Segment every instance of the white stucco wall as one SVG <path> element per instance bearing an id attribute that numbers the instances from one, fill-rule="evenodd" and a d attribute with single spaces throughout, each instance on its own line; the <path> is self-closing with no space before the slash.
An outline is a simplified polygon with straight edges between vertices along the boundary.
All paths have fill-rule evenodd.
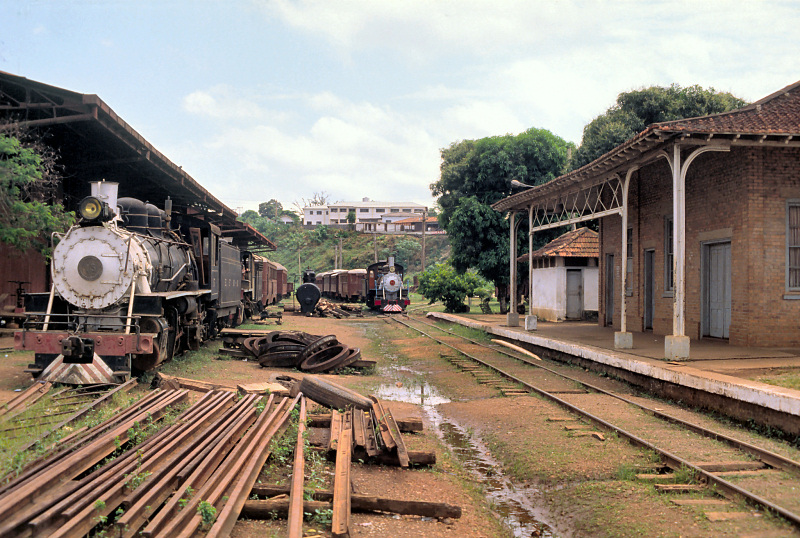
<path id="1" fill-rule="evenodd" d="M 599 267 L 583 267 L 583 287 L 584 293 L 583 298 L 585 311 L 599 311 Z"/>
<path id="2" fill-rule="evenodd" d="M 541 319 L 549 321 L 562 320 L 566 318 L 566 307 L 567 293 L 566 289 L 567 269 L 564 265 L 550 268 L 534 269 L 533 276 L 534 287 L 531 313 L 536 315 Z M 599 303 L 598 295 L 599 291 L 599 269 L 595 267 L 572 267 L 568 269 L 581 269 L 583 278 L 583 311 L 597 311 Z"/>

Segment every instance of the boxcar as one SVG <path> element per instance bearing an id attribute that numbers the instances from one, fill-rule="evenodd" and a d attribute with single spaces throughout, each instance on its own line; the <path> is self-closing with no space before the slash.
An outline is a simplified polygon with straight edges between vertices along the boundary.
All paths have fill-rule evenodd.
<path id="1" fill-rule="evenodd" d="M 347 300 L 355 302 L 361 302 L 365 300 L 366 294 L 366 269 L 360 268 L 362 269 L 352 269 L 347 272 L 348 286 L 348 293 Z"/>
<path id="2" fill-rule="evenodd" d="M 277 262 L 272 262 L 275 264 L 277 272 L 277 295 L 276 300 L 279 301 L 285 298 L 289 298 L 289 289 L 287 285 L 287 272 L 286 268 Z"/>

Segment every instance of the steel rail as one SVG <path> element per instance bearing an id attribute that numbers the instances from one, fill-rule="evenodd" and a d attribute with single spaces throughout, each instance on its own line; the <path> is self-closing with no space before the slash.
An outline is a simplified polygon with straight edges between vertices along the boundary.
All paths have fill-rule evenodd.
<path id="1" fill-rule="evenodd" d="M 660 455 L 668 466 L 672 468 L 686 467 L 705 479 L 708 483 L 716 485 L 720 490 L 730 496 L 738 495 L 792 522 L 795 526 L 800 527 L 800 516 L 705 470 L 678 456 L 658 447 L 628 431 L 612 424 L 548 392 L 522 380 L 483 360 L 473 356 L 414 327 L 394 317 L 398 323 L 458 352 L 472 360 L 498 373 L 504 377 L 520 384 L 568 410 L 586 418 L 608 430 L 615 432 L 629 440 L 633 445 L 652 450 Z"/>
<path id="2" fill-rule="evenodd" d="M 678 417 L 657 410 L 613 392 L 549 368 L 538 362 L 534 362 L 506 351 L 460 335 L 455 334 L 433 324 L 420 320 L 413 320 L 437 329 L 449 335 L 466 340 L 474 344 L 504 355 L 533 367 L 539 368 L 567 380 L 572 381 L 596 392 L 607 395 L 639 408 L 662 420 L 681 426 L 707 438 L 726 443 L 730 446 L 754 456 L 770 466 L 784 471 L 800 474 L 800 462 L 788 458 L 747 442 L 684 420 Z"/>

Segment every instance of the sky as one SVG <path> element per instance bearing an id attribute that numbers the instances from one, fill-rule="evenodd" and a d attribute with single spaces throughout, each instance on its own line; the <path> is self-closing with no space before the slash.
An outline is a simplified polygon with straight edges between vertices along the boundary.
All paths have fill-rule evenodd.
<path id="1" fill-rule="evenodd" d="M 233 210 L 257 209 L 259 203 L 275 198 L 289 210 L 321 193 L 333 201 L 410 201 L 433 206 L 429 185 L 439 179 L 440 150 L 456 141 L 523 132 L 531 127 L 546 129 L 578 146 L 585 125 L 612 105 L 619 93 L 653 85 L 702 85 L 755 101 L 800 79 L 800 0 L 607 1 L 513 0 L 0 0 L 0 70 L 77 92 L 95 94 L 158 149 Z"/>

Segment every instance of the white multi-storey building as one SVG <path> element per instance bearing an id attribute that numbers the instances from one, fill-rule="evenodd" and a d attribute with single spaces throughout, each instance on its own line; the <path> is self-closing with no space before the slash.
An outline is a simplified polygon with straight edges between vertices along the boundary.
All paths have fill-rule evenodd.
<path id="1" fill-rule="evenodd" d="M 411 202 L 378 202 L 365 198 L 359 202 L 338 202 L 329 204 L 325 206 L 311 206 L 303 208 L 303 224 L 310 225 L 346 224 L 348 213 L 353 212 L 356 218 L 356 224 L 379 223 L 390 223 L 401 219 L 423 214 L 427 210 L 426 206 Z"/>

